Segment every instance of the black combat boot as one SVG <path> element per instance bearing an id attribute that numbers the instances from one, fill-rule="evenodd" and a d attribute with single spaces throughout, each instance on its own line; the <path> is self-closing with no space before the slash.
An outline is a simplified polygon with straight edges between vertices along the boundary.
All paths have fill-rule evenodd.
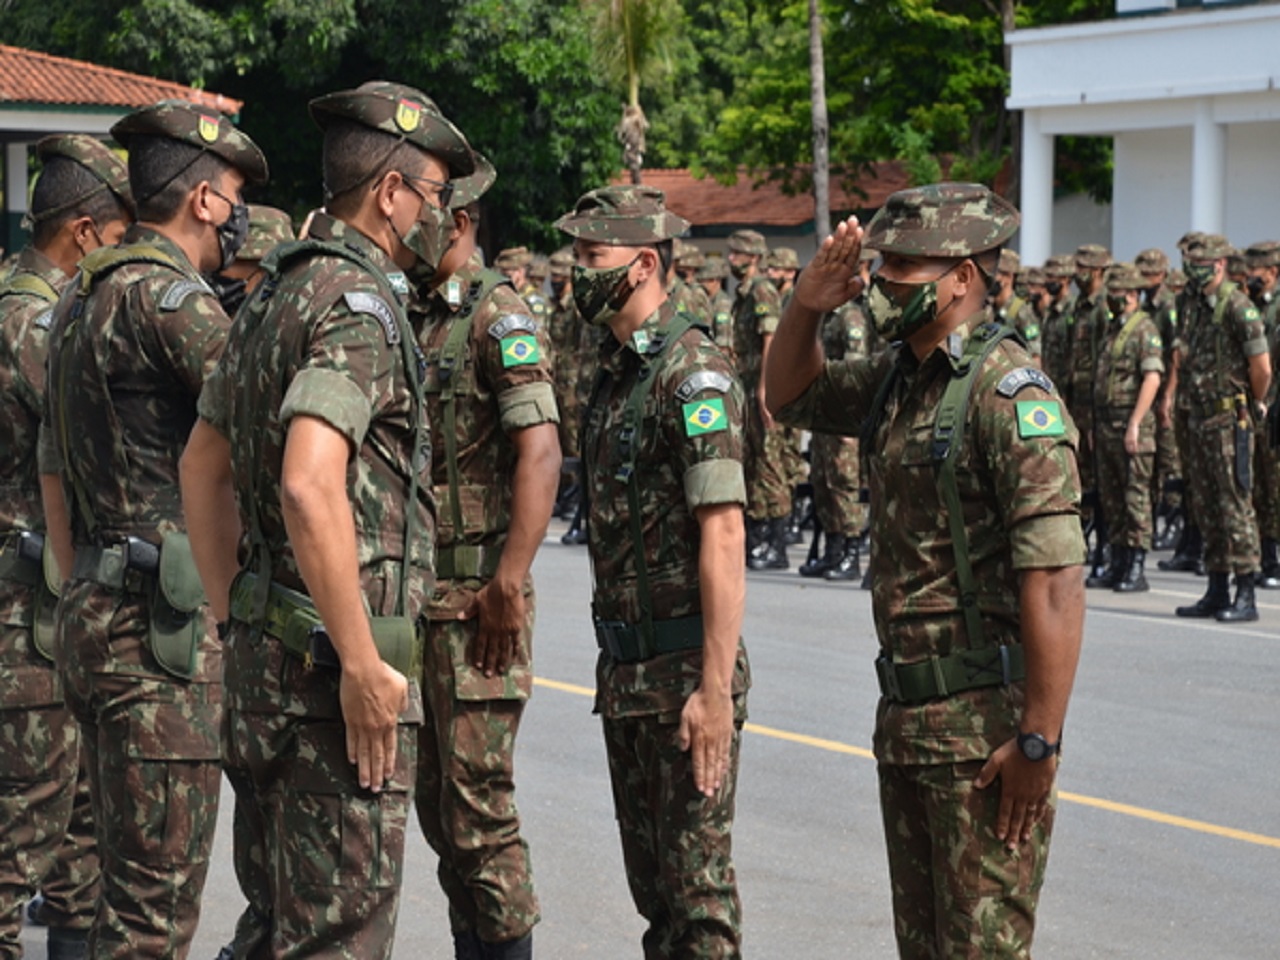
<path id="1" fill-rule="evenodd" d="M 1101 544 L 1093 552 L 1093 558 L 1090 573 L 1085 582 L 1086 588 L 1112 588 L 1123 577 L 1125 548 Z"/>
<path id="2" fill-rule="evenodd" d="M 1157 565 L 1160 570 L 1170 572 L 1191 572 L 1203 575 L 1205 571 L 1203 559 L 1203 540 L 1198 527 L 1188 522 L 1185 527 L 1174 556 L 1167 560 L 1160 560 Z"/>
<path id="3" fill-rule="evenodd" d="M 1257 586 L 1267 589 L 1280 589 L 1280 552 L 1277 542 L 1274 538 L 1262 538 L 1262 567 L 1256 578 Z"/>
<path id="4" fill-rule="evenodd" d="M 764 537 L 759 548 L 751 554 L 747 562 L 748 568 L 752 570 L 784 570 L 790 568 L 786 553 L 786 528 L 788 520 L 786 516 L 764 521 Z"/>
<path id="5" fill-rule="evenodd" d="M 588 541 L 587 524 L 584 514 L 584 503 L 580 497 L 568 531 L 560 538 L 563 545 L 585 545 Z"/>
<path id="6" fill-rule="evenodd" d="M 806 562 L 799 567 L 798 571 L 801 577 L 812 578 L 821 577 L 839 558 L 841 548 L 842 538 L 838 535 L 827 534 L 816 528 Z M 825 540 L 825 549 L 819 552 L 819 544 Z"/>
<path id="7" fill-rule="evenodd" d="M 1113 587 L 1114 591 L 1124 593 L 1149 591 L 1149 585 L 1145 577 L 1145 561 L 1146 551 L 1141 548 L 1125 548 L 1127 559 L 1122 575 Z"/>
<path id="8" fill-rule="evenodd" d="M 51 960 L 87 960 L 89 931 L 50 926 L 47 932 L 47 957 Z"/>
<path id="9" fill-rule="evenodd" d="M 1251 572 L 1236 575 L 1235 579 L 1236 587 L 1236 592 L 1234 600 L 1230 605 L 1217 611 L 1214 615 L 1217 620 L 1223 622 L 1249 622 L 1258 620 L 1259 616 L 1255 602 L 1255 574 Z"/>
<path id="10" fill-rule="evenodd" d="M 1230 590 L 1230 575 L 1226 572 L 1209 572 L 1208 588 L 1204 596 L 1193 605 L 1177 607 L 1175 612 L 1177 616 L 1191 618 L 1209 618 L 1232 605 Z M 1252 589 L 1249 597 L 1252 602 Z"/>
<path id="11" fill-rule="evenodd" d="M 792 508 L 787 518 L 786 527 L 786 541 L 789 546 L 797 545 L 803 542 L 803 526 L 806 519 L 807 508 L 805 499 L 798 495 L 793 495 Z"/>
<path id="12" fill-rule="evenodd" d="M 1185 523 L 1184 511 L 1181 506 L 1175 506 L 1169 503 L 1167 499 L 1162 499 L 1154 513 L 1152 550 L 1165 550 L 1175 547 L 1181 538 Z"/>
<path id="13" fill-rule="evenodd" d="M 858 540 L 857 536 L 845 538 L 843 551 L 837 562 L 823 575 L 829 581 L 845 581 L 860 580 L 862 576 Z"/>
<path id="14" fill-rule="evenodd" d="M 481 951 L 478 955 L 479 960 L 532 960 L 532 933 L 518 939 L 496 943 L 489 943 L 477 940 Z"/>
<path id="15" fill-rule="evenodd" d="M 484 960 L 486 954 L 484 953 L 485 945 L 473 931 L 467 930 L 465 931 L 453 931 L 454 955 L 454 960 Z"/>

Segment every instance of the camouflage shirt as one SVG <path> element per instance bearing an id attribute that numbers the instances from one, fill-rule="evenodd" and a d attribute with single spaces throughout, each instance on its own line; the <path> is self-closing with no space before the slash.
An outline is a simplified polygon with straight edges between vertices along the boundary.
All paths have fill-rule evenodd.
<path id="1" fill-rule="evenodd" d="M 558 422 L 547 327 L 529 315 L 525 302 L 500 275 L 467 266 L 452 277 L 461 284 L 460 298 L 450 298 L 443 287 L 432 294 L 425 307 L 425 317 L 414 319 L 426 360 L 425 390 L 433 453 L 432 480 L 438 513 L 437 549 L 442 552 L 459 543 L 479 546 L 500 555 L 510 522 L 511 481 L 515 466 L 515 448 L 507 435 L 527 427 Z M 461 363 L 456 372 L 453 434 L 457 447 L 460 511 L 464 530 L 456 530 L 448 473 L 446 431 L 450 429 L 441 392 L 446 378 L 441 373 L 441 354 L 455 322 L 469 323 L 470 330 L 463 344 Z M 449 618 L 465 609 L 481 583 L 477 579 L 440 579 L 428 607 L 429 615 Z M 490 289 L 483 295 L 487 273 Z"/>
<path id="2" fill-rule="evenodd" d="M 766 277 L 758 276 L 740 283 L 736 291 L 733 310 L 734 353 L 744 390 L 751 393 L 756 389 L 762 374 L 764 336 L 773 334 L 777 329 L 781 314 L 780 299 L 776 288 Z"/>
<path id="3" fill-rule="evenodd" d="M 524 288 L 519 291 L 519 296 L 523 298 L 527 306 L 527 312 L 535 318 L 540 325 L 545 325 L 550 320 L 551 306 L 539 287 L 531 282 L 527 282 Z"/>
<path id="4" fill-rule="evenodd" d="M 1070 330 L 1069 361 L 1070 367 L 1067 373 L 1070 384 L 1068 402 L 1071 406 L 1072 415 L 1078 418 L 1093 408 L 1094 401 L 1093 390 L 1096 378 L 1099 345 L 1108 319 L 1105 303 L 1104 293 L 1100 292 L 1091 298 L 1078 294 L 1073 304 Z"/>
<path id="5" fill-rule="evenodd" d="M 676 310 L 691 315 L 702 325 L 711 330 L 714 318 L 710 300 L 699 285 L 687 283 L 677 275 L 668 287 L 668 297 L 674 305 Z"/>
<path id="6" fill-rule="evenodd" d="M 1224 280 L 1214 296 L 1193 294 L 1185 298 L 1185 315 L 1181 324 L 1177 347 L 1180 354 L 1179 393 L 1189 404 L 1194 415 L 1205 417 L 1208 405 L 1240 393 L 1252 398 L 1249 374 L 1249 358 L 1268 352 L 1262 316 L 1244 292 L 1232 282 Z"/>
<path id="7" fill-rule="evenodd" d="M 305 590 L 285 529 L 280 499 L 280 480 L 287 429 L 296 416 L 310 416 L 323 421 L 346 437 L 354 449 L 347 472 L 362 583 L 372 616 L 393 616 L 398 596 L 416 423 L 413 372 L 405 369 L 401 339 L 409 332 L 396 315 L 400 307 L 388 303 L 391 276 L 400 272 L 384 251 L 358 231 L 328 215 L 319 213 L 311 222 L 310 238 L 340 243 L 357 254 L 362 263 L 341 256 L 320 254 L 288 261 L 260 322 L 250 322 L 257 314 L 245 308 L 232 331 L 227 350 L 200 399 L 199 414 L 229 440 L 231 448 L 235 488 L 247 532 L 253 528 L 246 509 L 253 509 L 273 562 L 272 578 L 291 588 Z M 435 516 L 428 475 L 421 476 L 408 615 L 417 616 L 429 586 Z M 276 256 L 294 246 L 277 247 Z M 425 474 L 428 458 L 420 460 Z"/>
<path id="8" fill-rule="evenodd" d="M 1061 300 L 1054 300 L 1049 305 L 1041 326 L 1042 356 L 1042 367 L 1049 377 L 1062 391 L 1065 398 L 1069 399 L 1071 351 L 1072 312 L 1074 299 L 1069 296 Z"/>
<path id="9" fill-rule="evenodd" d="M 178 485 L 178 462 L 195 421 L 198 397 L 223 348 L 230 323 L 216 297 L 179 247 L 159 233 L 138 224 L 130 228 L 121 247 L 96 249 L 81 261 L 81 276 L 90 271 L 95 277 L 86 298 L 64 296 L 55 311 L 50 341 L 49 384 L 41 453 L 41 472 L 62 472 L 75 543 L 108 542 L 132 535 L 158 543 L 163 534 L 185 527 Z M 128 262 L 104 272 L 103 267 L 122 255 L 160 256 L 168 263 Z M 78 487 L 88 498 L 89 518 L 75 493 Z"/>
<path id="10" fill-rule="evenodd" d="M 896 663 L 913 663 L 968 647 L 947 515 L 932 456 L 932 432 L 944 391 L 963 352 L 964 326 L 921 362 L 907 348 L 895 347 L 869 359 L 828 361 L 821 375 L 804 394 L 780 412 L 778 421 L 823 432 L 856 435 L 885 377 L 898 373 L 867 457 L 873 510 L 871 567 L 874 614 L 882 652 Z M 1019 570 L 1079 565 L 1085 556 L 1078 509 L 1080 496 L 1075 427 L 1044 375 L 1029 365 L 1030 356 L 1015 341 L 1003 340 L 976 375 L 957 459 L 956 482 L 965 513 L 969 552 L 988 645 L 1020 641 Z M 902 764 L 941 763 L 983 759 L 1014 734 L 1024 683 L 1004 687 L 986 687 L 918 705 L 881 701 L 874 744 L 880 761 Z"/>
<path id="11" fill-rule="evenodd" d="M 576 392 L 579 374 L 583 323 L 571 293 L 567 291 L 564 296 L 553 302 L 549 320 L 549 337 L 552 346 L 555 384 L 569 393 Z"/>
<path id="12" fill-rule="evenodd" d="M 829 360 L 841 360 L 867 357 L 870 351 L 869 331 L 871 327 L 861 298 L 850 301 L 828 314 L 821 327 L 821 340 L 825 358 Z"/>
<path id="13" fill-rule="evenodd" d="M 1139 310 L 1124 318 L 1110 318 L 1100 346 L 1096 388 L 1095 393 L 1100 417 L 1106 414 L 1113 420 L 1127 419 L 1136 404 L 1145 374 L 1151 372 L 1164 373 L 1162 338 L 1154 322 L 1145 312 Z M 1147 414 L 1144 422 L 1154 423 L 1154 407 Z"/>
<path id="14" fill-rule="evenodd" d="M 1170 370 L 1172 363 L 1172 355 L 1176 345 L 1179 323 L 1179 315 L 1177 307 L 1176 296 L 1166 287 L 1162 285 L 1153 298 L 1143 293 L 1142 308 L 1152 320 L 1161 339 L 1163 347 L 1162 360 L 1165 371 Z M 1161 385 L 1160 395 L 1164 394 L 1168 381 L 1164 378 Z"/>
<path id="15" fill-rule="evenodd" d="M 20 252 L 13 271 L 0 285 L 0 448 L 9 452 L 0 462 L 0 534 L 13 530 L 45 530 L 37 466 L 37 445 L 43 408 L 46 352 L 54 302 L 69 280 L 53 262 L 30 246 Z M 0 579 L 0 624 L 19 625 L 29 622 L 31 588 Z M 19 277 L 32 278 L 20 283 L 14 281 Z"/>
<path id="16" fill-rule="evenodd" d="M 712 324 L 711 328 L 713 339 L 729 359 L 731 364 L 737 364 L 734 356 L 733 313 L 733 299 L 727 292 L 722 289 L 710 300 L 712 312 Z"/>
<path id="17" fill-rule="evenodd" d="M 742 390 L 726 359 L 699 328 L 687 331 L 663 356 L 646 399 L 637 437 L 636 470 L 653 617 L 657 620 L 691 616 L 702 610 L 698 563 L 701 534 L 694 510 L 702 506 L 744 502 Z M 583 449 L 590 514 L 590 554 L 594 573 L 593 610 L 595 618 L 637 623 L 641 616 L 627 483 L 616 476 L 623 461 L 621 423 L 633 385 L 662 345 L 664 332 L 676 314 L 668 301 L 622 345 L 611 335 L 601 348 L 600 382 L 584 428 Z M 639 664 L 617 664 L 603 656 L 596 710 L 608 716 L 678 712 L 701 679 L 701 650 L 665 654 Z M 747 683 L 745 657 L 740 648 L 733 692 L 740 693 Z"/>

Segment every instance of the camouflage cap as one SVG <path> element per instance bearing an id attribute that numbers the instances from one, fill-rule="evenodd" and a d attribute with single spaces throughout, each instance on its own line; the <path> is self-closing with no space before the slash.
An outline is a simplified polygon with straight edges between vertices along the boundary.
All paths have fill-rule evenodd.
<path id="1" fill-rule="evenodd" d="M 1195 260 L 1212 260 L 1225 259 L 1231 256 L 1234 250 L 1227 238 L 1220 234 L 1201 234 L 1199 238 L 1193 241 L 1186 250 L 1186 257 Z"/>
<path id="2" fill-rule="evenodd" d="M 1187 281 L 1185 273 L 1180 269 L 1174 267 L 1169 273 L 1166 279 L 1166 284 L 1170 290 L 1179 291 L 1185 287 Z"/>
<path id="3" fill-rule="evenodd" d="M 1056 254 L 1047 259 L 1044 270 L 1048 278 L 1068 278 L 1074 276 L 1075 270 L 1075 257 L 1071 254 Z"/>
<path id="4" fill-rule="evenodd" d="M 549 269 L 551 277 L 566 277 L 570 275 L 577 260 L 570 248 L 562 248 L 551 255 L 549 259 Z"/>
<path id="5" fill-rule="evenodd" d="M 269 172 L 266 158 L 255 143 L 220 112 L 182 100 L 169 99 L 127 114 L 110 128 L 111 136 L 127 150 L 134 135 L 163 137 L 193 146 L 217 156 L 239 171 L 250 183 L 263 184 L 268 180 Z"/>
<path id="6" fill-rule="evenodd" d="M 1140 252 L 1135 259 L 1135 265 L 1141 272 L 1149 274 L 1166 273 L 1169 267 L 1169 260 L 1166 254 L 1158 248 L 1148 248 Z"/>
<path id="7" fill-rule="evenodd" d="M 730 274 L 730 267 L 726 259 L 719 255 L 705 257 L 705 264 L 698 269 L 696 276 L 697 281 L 710 280 L 726 280 Z"/>
<path id="8" fill-rule="evenodd" d="M 1188 231 L 1179 239 L 1176 245 L 1180 252 L 1185 256 L 1191 245 L 1203 238 L 1205 234 L 1199 231 Z"/>
<path id="9" fill-rule="evenodd" d="M 773 249 L 769 255 L 766 264 L 767 268 L 797 270 L 799 266 L 798 254 L 793 248 L 780 246 Z"/>
<path id="10" fill-rule="evenodd" d="M 1112 265 L 1107 271 L 1105 278 L 1106 289 L 1110 292 L 1135 291 L 1144 289 L 1148 283 L 1134 265 L 1126 262 L 1120 262 Z"/>
<path id="11" fill-rule="evenodd" d="M 528 277 L 535 282 L 539 282 L 546 279 L 549 274 L 549 261 L 547 256 L 543 254 L 537 253 L 532 255 L 527 270 Z"/>
<path id="12" fill-rule="evenodd" d="M 899 191 L 891 195 L 867 226 L 865 235 L 867 243 L 881 252 L 920 257 L 966 257 L 999 247 L 1017 231 L 1020 221 L 1018 211 L 1008 202 L 980 184 L 944 182 Z"/>
<path id="13" fill-rule="evenodd" d="M 477 150 L 474 154 L 475 170 L 467 175 L 453 180 L 454 192 L 450 204 L 451 208 L 457 210 L 477 201 L 487 192 L 497 179 L 497 173 L 491 162 Z"/>
<path id="14" fill-rule="evenodd" d="M 655 188 L 641 185 L 637 186 L 611 186 L 591 191 L 581 197 L 572 211 L 559 218 L 555 224 L 564 233 L 582 240 L 621 246 L 654 244 L 675 238 L 689 229 L 689 222 L 666 209 L 664 192 Z"/>
<path id="15" fill-rule="evenodd" d="M 1017 274 L 1021 265 L 1020 257 L 1018 253 L 1012 250 L 1006 249 L 1002 249 L 1000 255 L 997 270 L 999 272 Z"/>
<path id="16" fill-rule="evenodd" d="M 1027 285 L 1044 285 L 1047 281 L 1047 275 L 1045 271 L 1042 267 L 1033 266 L 1027 268 L 1020 272 L 1019 277 L 1019 281 Z"/>
<path id="17" fill-rule="evenodd" d="M 1280 241 L 1259 241 L 1249 246 L 1245 252 L 1246 263 L 1249 268 L 1255 268 L 1273 266 L 1280 266 Z"/>
<path id="18" fill-rule="evenodd" d="M 120 156 L 95 137 L 79 134 L 46 136 L 36 143 L 36 153 L 43 163 L 55 157 L 65 158 L 79 164 L 97 179 L 100 185 L 77 197 L 63 198 L 58 207 L 32 215 L 33 222 L 70 208 L 102 189 L 110 190 L 132 214 L 134 207 L 129 185 L 127 164 Z"/>
<path id="19" fill-rule="evenodd" d="M 1074 255 L 1075 266 L 1091 269 L 1110 267 L 1113 262 L 1110 251 L 1106 247 L 1096 244 L 1085 244 L 1078 247 Z"/>
<path id="20" fill-rule="evenodd" d="M 296 239 L 290 217 L 283 211 L 269 206 L 249 204 L 249 227 L 247 239 L 236 255 L 236 260 L 261 261 L 276 245 Z"/>
<path id="21" fill-rule="evenodd" d="M 762 234 L 757 231 L 748 229 L 740 229 L 732 233 L 729 237 L 727 243 L 729 251 L 761 256 L 767 256 L 768 252 L 767 242 Z"/>
<path id="22" fill-rule="evenodd" d="M 706 262 L 706 257 L 704 253 L 696 248 L 691 248 L 684 256 L 677 260 L 677 266 L 682 269 L 693 270 L 695 271 L 701 268 Z"/>
<path id="23" fill-rule="evenodd" d="M 494 266 L 500 269 L 515 269 L 527 267 L 531 262 L 533 255 L 525 246 L 502 249 L 494 259 Z"/>
<path id="24" fill-rule="evenodd" d="M 356 122 L 411 143 L 436 157 L 448 167 L 450 178 L 466 177 L 476 171 L 476 156 L 461 131 L 445 117 L 433 100 L 417 89 L 394 82 L 376 80 L 367 82 L 354 89 L 335 92 L 309 101 L 309 111 L 314 121 L 324 130 L 332 121 L 340 119 Z"/>

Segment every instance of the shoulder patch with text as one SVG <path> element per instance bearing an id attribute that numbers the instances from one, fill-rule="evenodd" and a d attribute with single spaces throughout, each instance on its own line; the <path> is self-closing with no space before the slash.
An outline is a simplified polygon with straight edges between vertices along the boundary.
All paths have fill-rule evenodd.
<path id="1" fill-rule="evenodd" d="M 394 312 L 382 297 L 363 291 L 351 291 L 344 294 L 344 300 L 351 312 L 367 314 L 376 318 L 383 327 L 388 345 L 398 345 L 401 340 L 401 334 Z"/>
<path id="2" fill-rule="evenodd" d="M 703 370 L 692 374 L 688 377 L 676 388 L 675 395 L 680 401 L 687 402 L 704 390 L 714 390 L 720 393 L 728 392 L 732 384 L 732 379 L 727 375 L 718 371 L 710 370 Z"/>
<path id="3" fill-rule="evenodd" d="M 51 329 L 53 318 L 53 310 L 49 309 L 40 314 L 32 321 L 35 326 L 41 329 L 47 330 Z"/>
<path id="4" fill-rule="evenodd" d="M 1066 432 L 1059 403 L 1054 400 L 1041 400 L 1039 401 L 1022 401 L 1015 404 L 1019 437 L 1023 439 L 1061 436 Z"/>
<path id="5" fill-rule="evenodd" d="M 1009 372 L 1001 379 L 996 388 L 998 394 L 1007 398 L 1012 398 L 1023 389 L 1029 386 L 1036 386 L 1047 392 L 1053 392 L 1054 388 L 1052 381 L 1044 372 L 1036 368 L 1024 367 Z"/>
<path id="6" fill-rule="evenodd" d="M 505 314 L 488 328 L 489 335 L 495 339 L 501 341 L 513 334 L 521 331 L 531 334 L 536 334 L 538 327 L 536 321 L 530 316 L 523 314 Z"/>
<path id="7" fill-rule="evenodd" d="M 210 289 L 203 281 L 184 279 L 175 282 L 168 287 L 162 295 L 158 305 L 160 310 L 170 312 L 177 310 L 190 294 L 199 292 L 204 293 L 211 293 Z"/>
<path id="8" fill-rule="evenodd" d="M 692 437 L 726 430 L 728 425 L 723 402 L 719 397 L 683 404 L 682 411 L 686 436 Z"/>

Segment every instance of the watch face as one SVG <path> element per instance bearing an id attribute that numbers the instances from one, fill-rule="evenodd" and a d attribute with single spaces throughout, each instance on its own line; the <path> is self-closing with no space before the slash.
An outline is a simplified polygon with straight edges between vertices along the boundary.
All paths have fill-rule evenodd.
<path id="1" fill-rule="evenodd" d="M 1044 759 L 1048 751 L 1048 745 L 1042 736 L 1035 734 L 1027 734 L 1019 736 L 1019 745 L 1022 752 L 1028 760 L 1037 761 Z"/>

